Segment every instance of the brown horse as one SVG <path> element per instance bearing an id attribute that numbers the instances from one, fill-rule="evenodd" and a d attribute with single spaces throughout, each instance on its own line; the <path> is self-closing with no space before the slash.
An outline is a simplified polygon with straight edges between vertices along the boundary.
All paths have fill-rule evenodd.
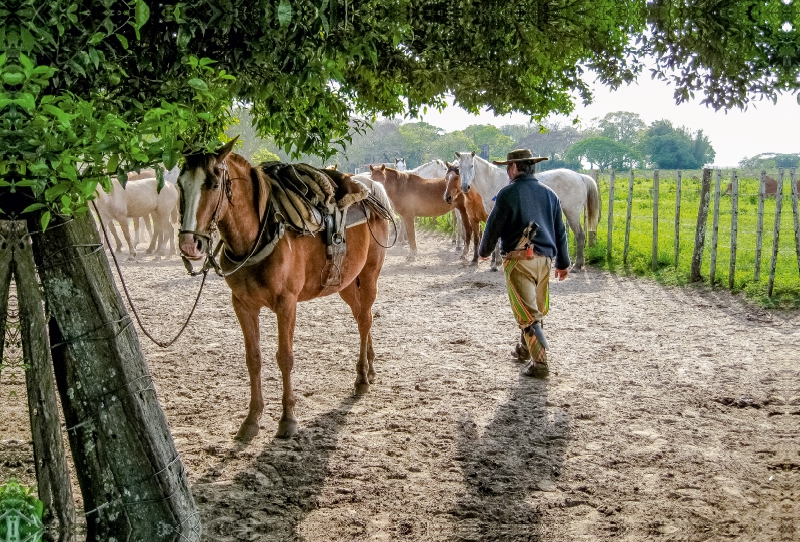
<path id="1" fill-rule="evenodd" d="M 370 165 L 371 179 L 380 183 L 384 186 L 395 210 L 402 218 L 403 224 L 406 228 L 410 250 L 408 259 L 412 260 L 416 257 L 417 249 L 415 236 L 414 221 L 415 217 L 437 217 L 445 214 L 454 209 L 458 210 L 466 227 L 466 216 L 465 201 L 463 197 L 458 197 L 449 203 L 443 200 L 441 195 L 444 191 L 446 183 L 443 177 L 430 179 L 388 168 L 384 164 L 379 167 Z"/>
<path id="2" fill-rule="evenodd" d="M 484 207 L 482 198 L 476 190 L 472 190 L 465 194 L 461 191 L 461 179 L 458 166 L 446 163 L 448 168 L 445 178 L 446 185 L 444 195 L 444 201 L 449 204 L 460 196 L 465 197 L 465 207 L 467 219 L 464 223 L 464 227 L 466 232 L 464 249 L 461 258 L 466 258 L 470 243 L 470 238 L 472 238 L 473 244 L 473 263 L 478 263 L 478 250 L 481 238 L 481 222 L 484 222 L 489 218 Z"/>
<path id="3" fill-rule="evenodd" d="M 377 280 L 383 264 L 389 237 L 389 222 L 372 212 L 366 222 L 347 229 L 347 250 L 341 268 L 341 285 L 324 287 L 322 273 L 326 265 L 326 247 L 323 234 L 305 236 L 287 229 L 268 256 L 254 265 L 242 266 L 227 272 L 225 279 L 232 292 L 232 306 L 243 330 L 246 361 L 250 379 L 251 395 L 248 414 L 237 433 L 237 439 L 250 440 L 259 432 L 259 421 L 264 408 L 261 385 L 262 358 L 259 342 L 259 315 L 262 307 L 267 307 L 277 315 L 278 337 L 277 362 L 283 377 L 282 414 L 276 437 L 287 438 L 296 434 L 295 400 L 291 380 L 291 372 L 294 364 L 293 343 L 297 303 L 336 293 L 349 305 L 357 322 L 360 336 L 360 351 L 356 369 L 355 394 L 365 394 L 375 377 L 371 328 L 373 319 L 371 309 L 377 294 Z M 213 154 L 188 156 L 178 182 L 181 192 L 181 230 L 178 247 L 186 258 L 199 261 L 207 253 L 211 234 L 217 229 L 231 260 L 242 261 L 256 253 L 270 205 L 270 182 L 261 168 L 254 167 L 244 158 L 231 152 L 235 139 Z M 382 187 L 373 182 L 369 193 L 390 210 L 390 204 Z M 221 263 L 224 271 L 226 260 L 222 258 Z"/>

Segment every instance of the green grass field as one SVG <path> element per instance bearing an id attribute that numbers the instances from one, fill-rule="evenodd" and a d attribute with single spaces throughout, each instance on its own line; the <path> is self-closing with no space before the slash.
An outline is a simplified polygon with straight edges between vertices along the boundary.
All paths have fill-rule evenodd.
<path id="1" fill-rule="evenodd" d="M 607 260 L 609 173 L 603 173 L 598 178 L 602 204 L 602 212 L 597 234 L 597 245 L 586 250 L 588 264 L 618 273 L 648 276 L 666 284 L 681 285 L 688 284 L 699 208 L 702 171 L 682 171 L 678 266 L 674 266 L 675 213 L 677 176 L 676 171 L 660 171 L 658 216 L 658 270 L 652 271 L 653 199 L 653 171 L 635 172 L 632 203 L 629 254 L 625 264 L 623 258 L 629 177 L 628 171 L 616 174 L 611 259 Z M 772 298 L 768 296 L 768 282 L 772 253 L 776 198 L 765 198 L 760 280 L 754 281 L 758 200 L 759 171 L 739 171 L 739 203 L 737 249 L 733 291 L 740 292 L 762 306 L 792 309 L 800 308 L 800 271 L 795 246 L 794 223 L 789 172 L 785 171 L 777 264 Z M 731 248 L 731 197 L 721 195 L 720 200 L 715 288 L 728 288 Z M 701 273 L 705 283 L 709 284 L 716 170 L 712 175 L 712 189 Z M 420 228 L 452 232 L 452 224 L 449 216 L 435 218 L 417 219 Z M 724 170 L 721 179 L 721 193 L 731 180 L 731 170 Z M 571 255 L 575 254 L 574 237 L 570 235 Z M 768 172 L 773 178 L 778 179 L 777 172 Z"/>
<path id="2" fill-rule="evenodd" d="M 683 171 L 681 198 L 678 266 L 674 265 L 675 216 L 677 172 L 660 171 L 658 215 L 658 270 L 652 271 L 653 201 L 653 171 L 635 172 L 632 203 L 629 254 L 625 265 L 623 259 L 629 177 L 629 172 L 616 174 L 611 259 L 607 260 L 609 174 L 600 175 L 599 182 L 603 210 L 597 233 L 597 246 L 587 250 L 587 263 L 613 271 L 653 277 L 668 284 L 687 284 L 689 279 L 700 200 L 702 171 Z M 787 308 L 800 308 L 800 274 L 795 246 L 794 222 L 789 174 L 785 172 L 776 273 L 772 298 L 768 297 L 768 282 L 773 246 L 776 199 L 766 198 L 764 211 L 760 281 L 754 281 L 756 248 L 759 172 L 739 171 L 739 205 L 737 247 L 733 289 L 765 306 Z M 728 288 L 731 250 L 731 221 L 732 197 L 721 195 L 719 203 L 718 239 L 715 287 Z M 709 284 L 716 171 L 712 175 L 712 189 L 701 273 L 705 282 Z M 731 171 L 722 171 L 721 188 L 723 193 L 731 179 Z M 777 179 L 777 172 L 767 173 Z"/>

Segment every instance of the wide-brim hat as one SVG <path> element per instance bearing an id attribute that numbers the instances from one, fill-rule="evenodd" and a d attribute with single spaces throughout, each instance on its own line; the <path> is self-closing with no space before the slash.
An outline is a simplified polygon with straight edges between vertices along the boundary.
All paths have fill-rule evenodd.
<path id="1" fill-rule="evenodd" d="M 508 153 L 506 161 L 493 161 L 493 165 L 507 165 L 520 162 L 528 162 L 537 163 L 543 161 L 548 160 L 548 157 L 534 157 L 529 149 L 517 149 Z"/>

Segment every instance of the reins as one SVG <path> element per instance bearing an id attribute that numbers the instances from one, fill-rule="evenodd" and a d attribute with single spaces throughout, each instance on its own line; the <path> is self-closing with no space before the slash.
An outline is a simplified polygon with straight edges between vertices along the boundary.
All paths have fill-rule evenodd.
<path id="1" fill-rule="evenodd" d="M 203 276 L 197 295 L 191 310 L 186 320 L 177 333 L 171 340 L 165 342 L 158 340 L 150 334 L 143 324 L 130 295 L 128 290 L 117 259 L 113 249 L 112 249 L 102 217 L 96 207 L 93 200 L 92 204 L 98 217 L 106 244 L 110 251 L 126 297 L 137 321 L 142 331 L 153 343 L 162 348 L 166 348 L 172 345 L 183 333 L 192 317 L 197 306 L 206 280 L 208 270 L 204 265 Z"/>

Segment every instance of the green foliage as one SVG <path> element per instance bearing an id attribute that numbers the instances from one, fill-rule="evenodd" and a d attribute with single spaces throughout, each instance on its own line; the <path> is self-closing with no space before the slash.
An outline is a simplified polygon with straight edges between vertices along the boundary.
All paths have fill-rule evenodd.
<path id="1" fill-rule="evenodd" d="M 576 161 L 585 160 L 594 166 L 596 164 L 601 171 L 611 167 L 618 169 L 631 167 L 638 163 L 641 159 L 637 151 L 622 143 L 606 137 L 598 136 L 584 139 L 571 146 L 565 155 L 565 160 Z"/>
<path id="2" fill-rule="evenodd" d="M 797 71 L 800 64 L 800 14 L 796 2 L 777 0 L 737 0 L 722 2 L 716 0 L 674 1 L 648 2 L 645 13 L 650 31 L 642 40 L 642 52 L 653 55 L 657 60 L 652 76 L 669 81 L 675 86 L 675 99 L 679 103 L 689 100 L 697 94 L 705 94 L 701 102 L 717 109 L 745 108 L 756 96 L 775 101 L 779 92 L 796 92 L 800 87 Z"/>
<path id="3" fill-rule="evenodd" d="M 646 125 L 639 115 L 636 113 L 621 111 L 609 113 L 597 123 L 602 136 L 616 141 L 633 148 L 637 145 L 641 132 L 645 130 Z"/>
<path id="4" fill-rule="evenodd" d="M 800 161 L 800 154 L 788 154 L 762 153 L 749 158 L 745 158 L 739 162 L 739 166 L 743 168 L 758 169 L 768 169 L 783 168 L 787 169 L 796 167 Z"/>
<path id="5" fill-rule="evenodd" d="M 470 139 L 474 146 L 467 147 L 461 147 L 452 150 L 462 151 L 479 149 L 481 145 L 489 145 L 490 159 L 497 160 L 504 159 L 509 152 L 514 149 L 514 139 L 502 133 L 497 127 L 490 125 L 472 125 L 463 130 L 464 135 Z"/>
<path id="6" fill-rule="evenodd" d="M 252 162 L 257 164 L 270 161 L 280 161 L 281 159 L 278 155 L 266 148 L 262 147 L 254 152 L 251 158 Z"/>
<path id="7" fill-rule="evenodd" d="M 640 147 L 642 152 L 655 167 L 662 169 L 697 169 L 713 161 L 715 153 L 707 137 L 700 130 L 693 136 L 690 131 L 685 128 L 675 128 L 669 120 L 661 120 L 653 123 L 642 136 Z"/>
<path id="8" fill-rule="evenodd" d="M 19 532 L 13 533 L 20 536 L 15 540 L 40 540 L 43 529 L 42 518 L 45 505 L 33 494 L 33 489 L 19 484 L 13 477 L 5 484 L 0 486 L 0 517 L 7 517 L 5 521 L 0 522 L 0 540 L 12 540 L 11 526 L 15 523 L 12 518 L 19 519 Z"/>

